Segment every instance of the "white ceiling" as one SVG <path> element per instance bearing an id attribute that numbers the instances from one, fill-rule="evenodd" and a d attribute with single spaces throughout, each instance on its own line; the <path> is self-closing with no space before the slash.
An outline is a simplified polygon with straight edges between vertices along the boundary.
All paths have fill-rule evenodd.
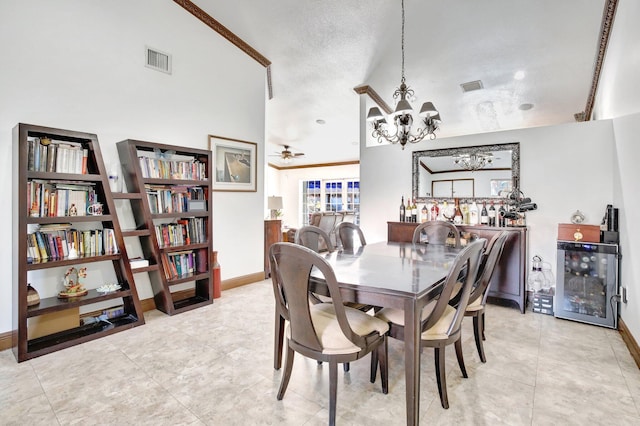
<path id="1" fill-rule="evenodd" d="M 429 99 L 437 107 L 443 120 L 437 138 L 572 122 L 575 114 L 585 109 L 598 50 L 600 26 L 606 0 L 457 0 L 451 1 L 405 0 L 405 63 L 407 84 L 415 90 L 414 110 Z M 312 164 L 358 160 L 360 135 L 359 97 L 352 88 L 368 84 L 392 107 L 392 93 L 399 84 L 401 73 L 401 0 L 234 0 L 193 0 L 198 6 L 271 61 L 273 98 L 267 101 L 266 133 L 267 155 L 283 149 L 280 145 L 290 145 L 292 151 L 306 153 L 289 165 Z M 460 84 L 481 79 L 485 89 L 463 94 Z M 523 103 L 532 103 L 534 108 L 524 111 L 518 108 Z M 514 73 L 523 70 L 525 79 L 514 80 Z M 275 165 L 284 165 L 275 155 L 268 160 Z M 326 120 L 326 125 L 317 124 L 316 119 Z"/>

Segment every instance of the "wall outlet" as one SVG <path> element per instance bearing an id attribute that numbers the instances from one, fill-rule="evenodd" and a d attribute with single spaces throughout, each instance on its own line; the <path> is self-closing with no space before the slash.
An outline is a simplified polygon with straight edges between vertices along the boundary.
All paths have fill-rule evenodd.
<path id="1" fill-rule="evenodd" d="M 620 287 L 621 299 L 622 302 L 624 303 L 628 303 L 628 291 L 626 287 Z"/>

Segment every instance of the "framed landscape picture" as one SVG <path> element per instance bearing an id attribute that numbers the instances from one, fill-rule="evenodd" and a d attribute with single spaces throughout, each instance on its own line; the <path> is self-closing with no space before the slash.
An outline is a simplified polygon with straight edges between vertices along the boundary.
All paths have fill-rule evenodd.
<path id="1" fill-rule="evenodd" d="M 212 135 L 209 135 L 209 148 L 212 152 L 213 156 L 213 191 L 253 192 L 257 191 L 257 144 L 252 142 Z"/>

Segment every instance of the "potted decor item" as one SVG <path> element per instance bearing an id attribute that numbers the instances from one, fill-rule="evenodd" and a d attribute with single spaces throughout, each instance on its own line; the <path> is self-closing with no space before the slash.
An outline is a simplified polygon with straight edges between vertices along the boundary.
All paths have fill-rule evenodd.
<path id="1" fill-rule="evenodd" d="M 32 287 L 30 283 L 28 283 L 27 292 L 27 306 L 31 306 L 38 305 L 40 302 L 40 297 L 37 291 L 34 287 Z"/>

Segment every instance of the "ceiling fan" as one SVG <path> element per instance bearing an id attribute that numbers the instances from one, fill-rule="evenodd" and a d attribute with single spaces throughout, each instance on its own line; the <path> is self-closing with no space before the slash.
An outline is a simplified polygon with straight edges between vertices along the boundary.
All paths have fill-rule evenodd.
<path id="1" fill-rule="evenodd" d="M 283 145 L 284 149 L 280 152 L 275 154 L 270 155 L 273 156 L 280 156 L 284 163 L 288 163 L 292 161 L 294 159 L 306 155 L 303 153 L 295 153 L 290 150 L 288 145 Z"/>

